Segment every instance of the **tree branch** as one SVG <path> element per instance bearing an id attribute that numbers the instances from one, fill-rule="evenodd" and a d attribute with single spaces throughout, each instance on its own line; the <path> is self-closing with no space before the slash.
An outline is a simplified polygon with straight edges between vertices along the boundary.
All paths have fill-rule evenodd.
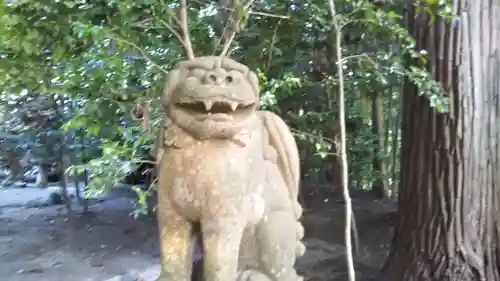
<path id="1" fill-rule="evenodd" d="M 355 274 L 353 258 L 351 224 L 353 222 L 351 198 L 349 193 L 348 166 L 346 151 L 346 135 L 345 112 L 345 96 L 343 66 L 344 61 L 342 57 L 342 28 L 339 23 L 333 0 L 328 0 L 328 4 L 331 16 L 332 16 L 332 25 L 335 27 L 336 35 L 335 45 L 337 58 L 337 68 L 339 84 L 339 112 L 340 134 L 340 143 L 338 151 L 340 152 L 342 164 L 342 174 L 343 192 L 345 204 L 345 235 L 346 257 L 349 281 L 355 281 Z"/>
<path id="2" fill-rule="evenodd" d="M 186 0 L 180 0 L 180 12 L 179 19 L 182 31 L 183 45 L 186 51 L 186 54 L 189 60 L 194 59 L 195 57 L 192 45 L 190 38 L 188 25 L 187 18 L 187 5 Z"/>
<path id="3" fill-rule="evenodd" d="M 265 12 L 253 11 L 252 11 L 247 12 L 251 15 L 258 15 L 268 17 L 275 18 L 286 19 L 290 19 L 290 16 L 275 14 Z"/>
<path id="4" fill-rule="evenodd" d="M 269 71 L 271 64 L 273 56 L 274 47 L 277 40 L 277 32 L 281 23 L 281 21 L 280 19 L 276 25 L 275 30 L 274 30 L 270 45 L 269 50 L 268 58 L 266 68 L 266 72 Z"/>
<path id="5" fill-rule="evenodd" d="M 248 0 L 246 4 L 244 4 L 240 7 L 233 7 L 233 8 L 223 32 L 224 42 L 223 48 L 221 52 L 220 56 L 229 56 L 229 49 L 235 37 L 237 32 L 239 31 L 239 27 L 243 18 L 248 16 L 250 6 L 253 4 L 254 0 Z"/>
<path id="6" fill-rule="evenodd" d="M 124 43 L 132 47 L 138 51 L 144 59 L 145 59 L 150 63 L 156 68 L 162 72 L 166 74 L 169 72 L 164 69 L 158 64 L 153 61 L 149 56 L 146 51 L 134 43 L 125 39 L 117 37 L 111 37 L 116 40 Z"/>

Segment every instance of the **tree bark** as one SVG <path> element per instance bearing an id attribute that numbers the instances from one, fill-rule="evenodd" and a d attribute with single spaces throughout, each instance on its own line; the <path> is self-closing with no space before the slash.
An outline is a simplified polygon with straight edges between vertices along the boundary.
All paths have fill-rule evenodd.
<path id="1" fill-rule="evenodd" d="M 383 159 L 382 154 L 385 148 L 384 139 L 384 130 L 383 125 L 384 121 L 383 112 L 383 107 L 382 100 L 379 93 L 375 92 L 371 92 L 372 102 L 372 133 L 376 138 L 374 142 L 373 169 L 376 177 L 373 183 L 372 188 L 372 192 L 380 199 L 389 198 L 390 192 L 388 183 L 387 178 L 387 171 L 385 163 Z"/>
<path id="2" fill-rule="evenodd" d="M 458 17 L 451 25 L 441 20 L 431 25 L 422 15 L 416 17 L 413 5 L 408 6 L 408 25 L 410 31 L 417 41 L 417 48 L 429 50 L 429 69 L 436 80 L 441 83 L 450 96 L 450 112 L 443 114 L 430 107 L 428 98 L 421 96 L 415 87 L 407 83 L 403 98 L 401 176 L 399 200 L 399 212 L 391 252 L 382 270 L 379 281 L 439 281 L 500 280 L 498 261 L 498 220 L 499 186 L 500 129 L 498 121 L 500 110 L 500 21 L 498 16 L 500 2 L 485 0 L 452 0 L 452 4 Z"/>
<path id="3" fill-rule="evenodd" d="M 401 126 L 401 117 L 402 99 L 400 98 L 398 102 L 398 106 L 399 110 L 397 112 L 394 122 L 393 127 L 393 131 L 391 149 L 391 178 L 392 180 L 390 188 L 391 192 L 391 199 L 395 201 L 397 200 L 399 192 L 398 187 L 400 173 L 398 173 L 400 169 L 398 160 L 399 151 L 400 147 L 399 146 L 399 137 Z"/>
<path id="4" fill-rule="evenodd" d="M 40 188 L 46 188 L 48 185 L 48 178 L 50 170 L 50 164 L 39 163 L 39 170 L 37 175 L 35 184 Z"/>
<path id="5" fill-rule="evenodd" d="M 12 152 L 14 153 L 10 153 L 7 157 L 7 162 L 9 169 L 10 173 L 6 179 L 4 180 L 3 185 L 7 185 L 15 183 L 15 182 L 23 179 L 24 175 L 24 169 L 25 165 L 23 159 L 24 161 L 25 156 L 23 156 L 18 153 Z"/>

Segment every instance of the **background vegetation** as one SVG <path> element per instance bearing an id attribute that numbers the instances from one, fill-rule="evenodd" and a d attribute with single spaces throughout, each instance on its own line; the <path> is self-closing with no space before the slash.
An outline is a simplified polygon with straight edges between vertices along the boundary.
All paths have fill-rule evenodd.
<path id="1" fill-rule="evenodd" d="M 125 174 L 123 167 L 150 159 L 149 153 L 162 113 L 158 100 L 162 90 L 164 74 L 183 58 L 183 50 L 178 38 L 180 30 L 176 16 L 178 3 L 162 1 L 47 1 L 12 1 L 2 5 L 0 23 L 3 27 L 1 36 L 0 53 L 2 100 L 6 111 L 15 113 L 4 116 L 3 126 L 4 153 L 14 156 L 25 151 L 43 150 L 46 155 L 36 152 L 38 162 L 56 162 L 53 152 L 64 146 L 73 155 L 72 164 L 87 168 L 91 179 L 87 192 L 97 192 L 115 185 Z M 233 45 L 232 57 L 248 65 L 259 73 L 262 85 L 262 108 L 278 112 L 292 127 L 299 142 L 302 159 L 303 181 L 310 183 L 307 193 L 316 185 L 335 192 L 339 186 L 341 167 L 336 150 L 339 131 L 337 107 L 337 84 L 335 51 L 333 47 L 334 31 L 331 26 L 326 1 L 283 2 L 255 1 L 250 13 L 241 13 L 240 30 Z M 399 163 L 401 86 L 404 79 L 409 79 L 418 84 L 435 105 L 446 109 L 446 100 L 440 97 L 439 88 L 424 69 L 426 60 L 425 52 L 414 50 L 415 42 L 402 25 L 401 7 L 387 3 L 375 4 L 370 1 L 336 1 L 344 31 L 343 50 L 345 61 L 349 169 L 352 189 L 372 189 L 380 197 L 387 197 L 396 192 Z M 230 11 L 228 2 L 190 1 L 188 6 L 190 32 L 196 55 L 209 55 L 221 49 L 220 38 Z M 133 114 L 137 107 L 148 110 L 145 120 L 138 120 Z M 50 124 L 44 114 L 50 107 L 58 114 Z M 412 67 L 403 63 L 410 57 L 420 62 Z M 26 101 L 43 98 L 44 103 Z M 428 9 L 429 14 L 445 10 Z"/>

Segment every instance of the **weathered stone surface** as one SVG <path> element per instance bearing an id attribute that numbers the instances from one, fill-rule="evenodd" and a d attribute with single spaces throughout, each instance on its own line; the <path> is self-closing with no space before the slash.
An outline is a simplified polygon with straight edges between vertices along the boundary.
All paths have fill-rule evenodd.
<path id="1" fill-rule="evenodd" d="M 158 212 L 162 258 L 162 271 L 157 281 L 189 281 L 191 277 L 193 222 L 200 222 L 203 241 L 204 263 L 203 273 L 206 281 L 237 280 L 268 281 L 292 281 L 301 280 L 294 268 L 296 258 L 304 254 L 305 248 L 301 241 L 304 229 L 299 221 L 302 211 L 298 202 L 299 176 L 299 158 L 297 146 L 292 133 L 281 118 L 270 112 L 258 111 L 260 89 L 257 76 L 245 66 L 230 59 L 218 57 L 200 57 L 182 63 L 168 75 L 164 95 L 166 114 L 155 151 L 158 159 Z"/>

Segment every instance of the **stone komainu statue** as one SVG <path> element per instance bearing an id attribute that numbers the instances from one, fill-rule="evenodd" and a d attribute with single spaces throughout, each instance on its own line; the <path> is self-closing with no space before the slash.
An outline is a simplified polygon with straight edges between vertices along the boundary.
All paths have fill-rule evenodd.
<path id="1" fill-rule="evenodd" d="M 296 258 L 304 254 L 305 248 L 301 241 L 304 233 L 300 220 L 302 209 L 298 202 L 299 176 L 299 154 L 293 135 L 282 119 L 273 113 L 259 110 L 259 85 L 257 76 L 245 66 L 228 58 L 207 56 L 184 61 L 168 75 L 164 92 L 164 100 L 166 115 L 159 137 L 160 145 L 157 152 L 158 166 L 158 215 L 161 241 L 162 273 L 157 281 L 187 281 L 191 279 L 192 261 L 191 253 L 193 224 L 200 223 L 203 243 L 204 261 L 203 274 L 206 281 L 294 281 L 301 280 L 294 268 Z"/>

